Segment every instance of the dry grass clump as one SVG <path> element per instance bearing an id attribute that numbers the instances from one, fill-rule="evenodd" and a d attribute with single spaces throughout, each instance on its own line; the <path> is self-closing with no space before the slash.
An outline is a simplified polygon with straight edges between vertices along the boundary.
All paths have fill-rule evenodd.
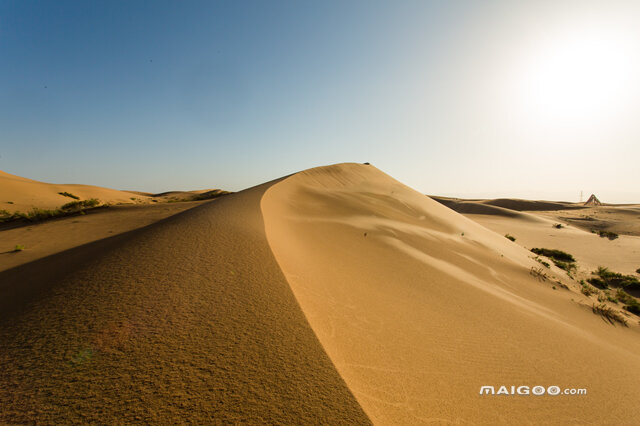
<path id="1" fill-rule="evenodd" d="M 592 310 L 595 314 L 599 314 L 601 316 L 614 326 L 616 321 L 626 327 L 628 327 L 627 320 L 614 309 L 608 306 L 604 302 L 597 305 L 594 303 L 592 306 Z"/>
<path id="2" fill-rule="evenodd" d="M 531 267 L 530 272 L 530 274 L 541 281 L 546 281 L 547 277 L 547 275 L 542 268 Z"/>

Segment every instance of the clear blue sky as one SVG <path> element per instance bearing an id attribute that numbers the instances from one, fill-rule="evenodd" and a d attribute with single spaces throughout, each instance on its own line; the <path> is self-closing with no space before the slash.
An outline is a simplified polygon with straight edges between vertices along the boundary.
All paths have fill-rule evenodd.
<path id="1" fill-rule="evenodd" d="M 21 176 L 56 183 L 85 183 L 116 188 L 154 191 L 216 187 L 237 190 L 310 167 L 345 161 L 369 162 L 424 193 L 466 196 L 512 196 L 576 200 L 580 190 L 597 193 L 604 202 L 640 201 L 639 142 L 640 10 L 635 2 L 483 2 L 415 1 L 346 1 L 230 1 L 226 2 L 96 1 L 0 1 L 0 169 Z"/>

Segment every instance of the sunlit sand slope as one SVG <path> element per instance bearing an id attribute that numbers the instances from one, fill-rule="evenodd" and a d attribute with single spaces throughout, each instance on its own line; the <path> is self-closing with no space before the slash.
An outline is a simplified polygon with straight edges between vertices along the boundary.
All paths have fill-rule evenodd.
<path id="1" fill-rule="evenodd" d="M 370 165 L 344 164 L 307 170 L 285 179 L 268 189 L 261 203 L 268 241 L 307 318 L 334 364 L 370 418 L 378 424 L 413 424 L 433 422 L 471 424 L 557 424 L 588 423 L 629 424 L 634 422 L 640 398 L 640 337 L 637 323 L 627 328 L 612 326 L 591 312 L 591 307 L 571 300 L 580 295 L 532 278 L 528 270 L 537 265 L 527 250 L 390 178 Z M 563 388 L 587 388 L 587 396 L 491 396 L 478 394 L 482 385 L 504 386 L 557 386 Z"/>
<path id="2" fill-rule="evenodd" d="M 259 202 L 268 184 L 210 202 L 142 229 L 95 242 L 0 273 L 0 424 L 29 423 L 58 424 L 81 423 L 129 424 L 135 422 L 174 424 L 190 421 L 198 424 L 229 423 L 365 424 L 370 422 L 330 361 L 305 318 L 266 241 Z"/>
<path id="3" fill-rule="evenodd" d="M 33 208 L 50 209 L 58 208 L 66 203 L 75 201 L 75 199 L 58 194 L 62 191 L 72 194 L 83 200 L 96 198 L 105 203 L 132 203 L 131 198 L 148 198 L 138 194 L 95 186 L 74 184 L 53 184 L 41 182 L 13 175 L 0 171 L 0 208 L 10 212 L 19 211 L 26 212 Z"/>

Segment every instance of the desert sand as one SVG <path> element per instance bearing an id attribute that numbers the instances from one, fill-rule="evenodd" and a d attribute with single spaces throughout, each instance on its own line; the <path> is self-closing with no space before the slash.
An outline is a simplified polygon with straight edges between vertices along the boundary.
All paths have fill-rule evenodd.
<path id="1" fill-rule="evenodd" d="M 544 281 L 529 274 L 538 265 L 529 247 L 547 244 L 574 252 L 583 274 L 603 259 L 611 268 L 630 273 L 639 237 L 627 234 L 612 242 L 571 225 L 556 231 L 547 206 L 534 212 L 513 210 L 513 206 L 484 204 L 465 216 L 404 185 L 370 165 L 348 163 L 308 170 L 164 216 L 157 215 L 105 239 L 106 226 L 98 216 L 84 230 L 98 229 L 94 242 L 70 242 L 59 249 L 44 245 L 42 235 L 62 236 L 74 218 L 39 225 L 36 258 L 6 266 L 0 275 L 0 423 L 135 422 L 389 424 L 453 423 L 458 424 L 634 424 L 640 396 L 640 328 L 637 317 L 627 313 L 629 327 L 611 324 L 590 310 L 595 300 L 580 293 L 578 283 L 553 265 Z M 587 395 L 529 396 L 479 395 L 481 385 L 586 387 Z M 518 237 L 515 243 L 502 236 L 507 232 Z M 0 239 L 18 229 L 0 231 Z"/>
<path id="2" fill-rule="evenodd" d="M 96 198 L 105 203 L 131 203 L 136 201 L 131 199 L 150 198 L 145 195 L 88 185 L 70 184 L 53 184 L 41 182 L 17 176 L 0 171 L 0 208 L 10 212 L 19 211 L 25 212 L 33 208 L 50 209 L 58 208 L 66 203 L 75 201 L 75 199 L 58 194 L 62 192 L 70 193 L 82 199 Z"/>

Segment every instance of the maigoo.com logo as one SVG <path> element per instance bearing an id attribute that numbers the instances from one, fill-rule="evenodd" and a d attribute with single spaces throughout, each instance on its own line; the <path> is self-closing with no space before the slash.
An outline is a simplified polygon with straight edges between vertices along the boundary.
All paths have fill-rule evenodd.
<path id="1" fill-rule="evenodd" d="M 546 387 L 542 386 L 535 386 L 531 387 L 527 386 L 501 386 L 497 387 L 484 385 L 480 389 L 480 395 L 532 395 L 536 396 L 549 395 L 553 396 L 562 395 L 587 395 L 587 389 L 583 388 L 568 388 L 562 389 L 558 386 L 555 385 Z"/>

